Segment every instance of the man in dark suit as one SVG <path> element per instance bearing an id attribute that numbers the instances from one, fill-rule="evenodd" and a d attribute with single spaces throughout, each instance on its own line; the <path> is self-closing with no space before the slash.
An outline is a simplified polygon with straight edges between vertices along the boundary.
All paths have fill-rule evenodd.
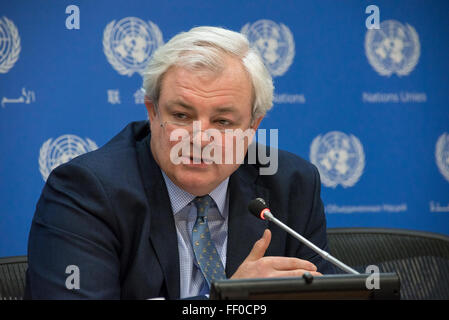
<path id="1" fill-rule="evenodd" d="M 327 251 L 326 225 L 320 190 L 319 174 L 313 165 L 293 154 L 276 150 L 276 171 L 269 174 L 261 174 L 263 167 L 259 162 L 242 164 L 238 160 L 237 135 L 228 137 L 226 132 L 254 132 L 272 105 L 273 86 L 271 78 L 256 52 L 249 48 L 247 40 L 240 34 L 220 28 L 200 27 L 176 36 L 154 54 L 144 78 L 144 85 L 149 121 L 131 123 L 102 148 L 79 157 L 53 170 L 47 181 L 36 209 L 29 238 L 26 298 L 57 298 L 144 299 L 156 297 L 175 299 L 207 294 L 212 281 L 225 278 L 250 278 L 299 276 L 306 272 L 318 275 L 335 271 L 329 263 L 278 228 L 249 214 L 246 205 L 256 197 L 264 198 L 278 218 L 320 247 Z M 224 161 L 228 151 L 233 151 L 232 161 Z M 244 142 L 243 155 L 247 152 L 250 138 Z M 195 130 L 195 124 L 199 124 L 202 130 Z"/>

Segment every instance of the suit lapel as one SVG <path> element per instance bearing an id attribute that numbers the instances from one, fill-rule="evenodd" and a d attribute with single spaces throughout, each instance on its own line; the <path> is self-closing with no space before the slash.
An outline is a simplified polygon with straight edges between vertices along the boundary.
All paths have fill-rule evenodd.
<path id="1" fill-rule="evenodd" d="M 180 295 L 180 279 L 179 258 L 177 240 L 177 233 L 168 193 L 159 167 L 152 156 L 150 146 L 150 134 L 145 139 L 138 144 L 137 149 L 139 163 L 146 194 L 148 199 L 150 211 L 150 237 L 149 241 L 152 243 L 158 259 L 163 271 L 168 295 L 169 299 L 178 299 Z"/>
<path id="2" fill-rule="evenodd" d="M 229 211 L 228 234 L 226 269 L 226 274 L 229 279 L 232 276 L 251 250 L 255 242 L 260 239 L 264 231 L 267 227 L 267 222 L 254 217 L 247 209 L 248 203 L 253 199 L 257 197 L 261 197 L 268 201 L 269 194 L 267 189 L 256 184 L 257 173 L 255 168 L 247 165 L 243 165 L 230 177 L 229 186 Z"/>

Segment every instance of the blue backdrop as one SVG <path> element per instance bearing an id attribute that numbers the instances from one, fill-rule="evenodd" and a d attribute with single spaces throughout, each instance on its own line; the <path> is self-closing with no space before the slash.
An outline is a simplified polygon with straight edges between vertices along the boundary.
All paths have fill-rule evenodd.
<path id="1" fill-rule="evenodd" d="M 329 227 L 358 226 L 392 227 L 430 231 L 449 234 L 449 36 L 448 1 L 277 1 L 198 1 L 74 1 L 8 1 L 2 0 L 0 8 L 0 256 L 26 255 L 28 234 L 35 207 L 46 178 L 53 167 L 77 155 L 103 145 L 129 122 L 147 118 L 140 90 L 142 84 L 141 69 L 155 48 L 179 32 L 201 25 L 220 26 L 245 33 L 259 50 L 274 77 L 276 103 L 263 122 L 261 128 L 279 129 L 279 146 L 310 160 L 318 166 L 323 182 L 322 191 Z M 366 20 L 374 22 L 365 11 L 368 4 L 379 7 L 380 29 L 367 29 Z"/>

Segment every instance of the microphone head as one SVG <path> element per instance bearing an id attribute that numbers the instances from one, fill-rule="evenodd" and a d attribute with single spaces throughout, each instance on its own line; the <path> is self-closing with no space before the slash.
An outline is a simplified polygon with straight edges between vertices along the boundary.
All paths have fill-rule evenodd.
<path id="1" fill-rule="evenodd" d="M 265 219 L 264 215 L 263 214 L 265 209 L 269 210 L 266 203 L 264 199 L 260 198 L 256 198 L 251 201 L 250 202 L 248 206 L 249 211 L 255 216 L 258 218 Z"/>

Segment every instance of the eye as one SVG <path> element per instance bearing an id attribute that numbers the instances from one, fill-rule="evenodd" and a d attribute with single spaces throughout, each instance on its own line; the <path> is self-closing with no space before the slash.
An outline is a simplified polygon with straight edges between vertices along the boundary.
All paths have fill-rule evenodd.
<path id="1" fill-rule="evenodd" d="M 184 113 L 176 112 L 177 113 L 173 113 L 173 117 L 177 120 L 185 120 L 189 117 Z"/>
<path id="2" fill-rule="evenodd" d="M 228 126 L 232 125 L 232 122 L 226 119 L 220 119 L 216 121 L 219 125 L 224 126 Z"/>

